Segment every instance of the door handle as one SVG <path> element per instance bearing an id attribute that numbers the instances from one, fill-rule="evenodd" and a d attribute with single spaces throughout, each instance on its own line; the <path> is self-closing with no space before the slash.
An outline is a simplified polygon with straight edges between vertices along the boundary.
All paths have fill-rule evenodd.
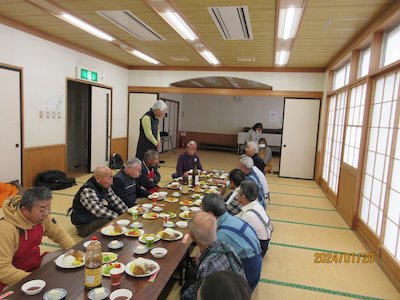
<path id="1" fill-rule="evenodd" d="M 286 147 L 286 144 L 284 144 L 283 147 Z"/>
<path id="2" fill-rule="evenodd" d="M 15 144 L 15 148 L 19 148 L 19 144 L 17 144 L 19 143 Z"/>

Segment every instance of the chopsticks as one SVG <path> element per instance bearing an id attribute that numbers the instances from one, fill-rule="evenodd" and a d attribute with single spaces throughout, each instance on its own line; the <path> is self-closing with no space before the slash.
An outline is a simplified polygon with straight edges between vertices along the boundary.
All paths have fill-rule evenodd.
<path id="1" fill-rule="evenodd" d="M 8 296 L 12 295 L 14 292 L 15 291 L 7 291 L 9 292 L 4 293 L 6 294 L 0 295 L 0 299 L 3 299 L 7 297 Z"/>
<path id="2" fill-rule="evenodd" d="M 159 272 L 158 270 L 157 272 L 151 275 L 148 281 L 149 283 L 153 283 L 155 280 Z"/>

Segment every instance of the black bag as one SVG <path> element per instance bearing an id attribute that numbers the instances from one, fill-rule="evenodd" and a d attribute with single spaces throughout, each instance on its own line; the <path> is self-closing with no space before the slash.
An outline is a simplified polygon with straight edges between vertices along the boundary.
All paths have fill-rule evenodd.
<path id="1" fill-rule="evenodd" d="M 68 188 L 76 184 L 76 182 L 74 178 L 67 178 L 66 174 L 64 172 L 57 170 L 49 170 L 42 173 L 39 173 L 35 180 L 34 184 L 36 187 L 40 186 L 44 186 L 50 189 L 51 190 L 58 190 Z"/>
<path id="2" fill-rule="evenodd" d="M 123 160 L 120 154 L 116 153 L 114 153 L 111 158 L 110 163 L 110 168 L 113 169 L 122 169 L 123 167 Z"/>

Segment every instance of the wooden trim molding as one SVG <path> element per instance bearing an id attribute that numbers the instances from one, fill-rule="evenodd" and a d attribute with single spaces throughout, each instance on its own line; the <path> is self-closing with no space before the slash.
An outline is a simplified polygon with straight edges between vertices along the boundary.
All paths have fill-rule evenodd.
<path id="1" fill-rule="evenodd" d="M 380 250 L 378 263 L 379 265 L 384 271 L 391 281 L 400 292 L 400 265 L 395 260 L 392 255 L 389 254 L 385 248 L 381 248 Z"/>
<path id="2" fill-rule="evenodd" d="M 325 73 L 327 69 L 323 68 L 285 68 L 263 67 L 222 67 L 224 66 L 218 67 L 207 67 L 195 66 L 191 67 L 179 66 L 130 66 L 128 70 L 151 70 L 182 71 L 213 71 L 219 72 L 217 71 L 242 72 L 286 72 L 290 73 L 290 72 L 313 73 Z"/>
<path id="3" fill-rule="evenodd" d="M 240 89 L 230 89 L 208 88 L 193 88 L 171 87 L 158 87 L 136 86 L 128 86 L 128 92 L 131 93 L 137 92 L 146 93 L 161 93 L 184 94 L 195 94 L 218 95 L 222 95 L 235 96 L 239 95 L 246 96 L 258 96 L 281 97 L 306 98 L 311 98 L 322 99 L 323 92 L 313 91 L 282 91 L 262 90 Z"/>
<path id="4" fill-rule="evenodd" d="M 377 237 L 375 233 L 373 233 L 371 229 L 361 220 L 360 219 L 357 223 L 356 230 L 359 234 L 363 243 L 367 246 L 367 248 L 371 250 L 376 253 L 378 253 L 379 246 L 380 240 L 379 242 L 379 237 Z"/>
<path id="5" fill-rule="evenodd" d="M 128 159 L 128 138 L 126 137 L 122 137 L 120 138 L 113 138 L 111 141 L 111 155 L 115 153 L 119 153 L 121 156 L 124 162 Z"/>
<path id="6" fill-rule="evenodd" d="M 61 144 L 59 145 L 53 145 L 37 147 L 28 148 L 24 148 L 23 153 L 23 180 L 25 188 L 32 187 L 35 179 L 38 173 L 48 170 L 60 170 L 66 172 L 66 144 Z"/>
<path id="7" fill-rule="evenodd" d="M 322 161 L 322 152 L 317 150 L 316 155 L 315 167 L 314 172 L 314 181 L 318 182 L 316 183 L 319 184 L 320 184 L 321 179 Z"/>
<path id="8" fill-rule="evenodd" d="M 196 141 L 198 144 L 219 145 L 217 146 L 237 147 L 237 134 L 222 134 L 203 132 L 186 132 L 185 143 L 190 142 L 188 141 L 192 140 Z"/>

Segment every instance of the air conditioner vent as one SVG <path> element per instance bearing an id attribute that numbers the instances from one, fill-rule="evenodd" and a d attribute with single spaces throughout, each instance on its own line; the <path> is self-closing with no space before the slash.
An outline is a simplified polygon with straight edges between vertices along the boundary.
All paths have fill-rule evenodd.
<path id="1" fill-rule="evenodd" d="M 178 57 L 170 56 L 169 58 L 174 61 L 181 62 L 189 61 L 190 60 L 186 57 Z"/>
<path id="2" fill-rule="evenodd" d="M 256 60 L 256 58 L 254 57 L 237 57 L 237 61 L 242 62 L 255 62 Z"/>
<path id="3" fill-rule="evenodd" d="M 220 33 L 225 40 L 249 40 L 253 39 L 253 36 L 248 8 L 247 6 L 232 6 L 230 7 L 208 7 L 208 10 L 212 18 Z"/>
<path id="4" fill-rule="evenodd" d="M 153 29 L 142 21 L 142 20 L 130 11 L 128 10 L 112 10 L 110 11 L 97 11 L 98 14 L 119 27 L 135 37 L 140 40 L 145 41 L 155 41 L 166 40 Z"/>

